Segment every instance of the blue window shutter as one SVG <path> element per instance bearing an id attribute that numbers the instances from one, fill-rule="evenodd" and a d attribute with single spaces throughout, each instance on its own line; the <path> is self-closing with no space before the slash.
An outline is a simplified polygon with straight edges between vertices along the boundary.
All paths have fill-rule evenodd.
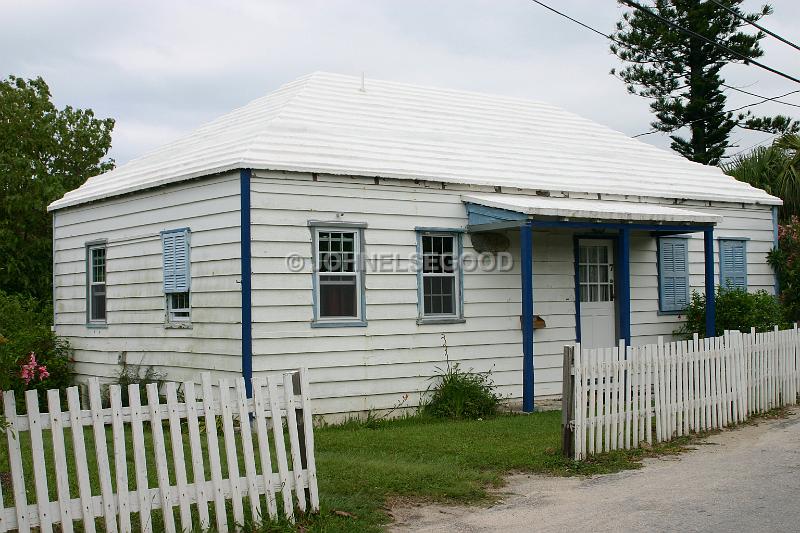
<path id="1" fill-rule="evenodd" d="M 189 238 L 189 231 L 184 229 L 162 233 L 163 257 L 164 285 L 164 294 L 189 292 L 190 288 Z"/>
<path id="2" fill-rule="evenodd" d="M 665 311 L 678 311 L 683 310 L 688 306 L 689 300 L 688 244 L 688 239 L 662 238 L 659 242 L 659 290 L 660 310 Z"/>
<path id="3" fill-rule="evenodd" d="M 747 271 L 746 248 L 746 241 L 742 240 L 724 239 L 719 240 L 720 264 L 720 276 L 721 286 L 725 289 L 747 289 Z"/>

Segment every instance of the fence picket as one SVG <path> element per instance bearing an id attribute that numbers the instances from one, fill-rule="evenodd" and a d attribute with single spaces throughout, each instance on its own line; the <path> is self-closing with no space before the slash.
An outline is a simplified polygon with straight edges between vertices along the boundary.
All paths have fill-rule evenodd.
<path id="1" fill-rule="evenodd" d="M 150 533 L 152 529 L 152 503 L 150 495 L 147 465 L 147 456 L 144 438 L 143 415 L 140 393 L 140 388 L 138 384 L 129 384 L 128 389 L 128 398 L 130 407 L 131 427 L 136 483 L 136 499 L 138 503 L 140 528 L 143 533 Z"/>
<path id="2" fill-rule="evenodd" d="M 253 521 L 257 524 L 261 519 L 261 514 L 260 497 L 257 484 L 255 458 L 251 428 L 251 420 L 250 401 L 247 397 L 244 378 L 240 378 L 236 380 L 236 392 L 238 403 L 239 416 L 242 445 L 242 451 L 248 488 L 247 495 Z"/>
<path id="3" fill-rule="evenodd" d="M 662 337 L 654 344 L 632 347 L 620 343 L 618 348 L 583 350 L 576 344 L 569 375 L 575 375 L 574 406 L 574 456 L 578 458 L 619 448 L 638 447 L 644 440 L 660 442 L 693 432 L 721 428 L 741 423 L 753 414 L 800 401 L 800 331 L 795 324 L 791 329 L 744 333 L 734 330 L 725 332 L 719 337 L 675 341 L 665 344 Z"/>
<path id="4" fill-rule="evenodd" d="M 31 443 L 31 449 L 36 500 L 36 506 L 38 513 L 38 526 L 41 532 L 53 532 L 52 522 L 49 510 L 49 501 L 48 488 L 45 464 L 44 445 L 40 420 L 38 390 L 26 390 L 25 398 Z"/>
<path id="5" fill-rule="evenodd" d="M 303 419 L 305 440 L 307 481 L 309 490 L 310 510 L 313 512 L 318 512 L 320 507 L 315 458 L 315 450 L 313 432 L 313 421 L 310 394 L 310 388 L 308 372 L 307 368 L 300 368 L 299 372 L 301 389 L 301 407 L 303 411 Z"/>
<path id="6" fill-rule="evenodd" d="M 181 429 L 181 420 L 178 414 L 178 403 L 176 386 L 175 382 L 166 382 L 165 387 L 168 422 L 174 469 L 174 473 L 177 489 L 179 511 L 182 530 L 190 529 L 192 524 L 190 501 L 187 484 L 188 484 L 184 454 L 183 437 Z"/>
<path id="7" fill-rule="evenodd" d="M 109 390 L 109 396 L 112 421 L 113 451 L 114 457 L 117 503 L 120 532 L 127 533 L 131 531 L 130 510 L 129 501 L 126 444 L 122 408 L 121 391 L 119 385 L 110 385 Z"/>
<path id="8" fill-rule="evenodd" d="M 49 389 L 47 394 L 51 436 L 53 444 L 53 455 L 56 483 L 57 495 L 59 506 L 61 529 L 63 533 L 73 533 L 73 519 L 70 498 L 68 473 L 66 451 L 63 427 L 64 427 L 61 410 L 60 394 L 58 389 Z M 3 497 L 0 493 L 0 503 Z"/>
<path id="9" fill-rule="evenodd" d="M 228 527 L 221 467 L 217 424 L 216 419 L 218 411 L 215 407 L 214 397 L 210 375 L 206 373 L 202 375 L 203 403 L 205 418 L 205 428 L 207 440 L 207 445 L 214 501 L 216 529 L 222 533 L 228 532 Z"/>
<path id="10" fill-rule="evenodd" d="M 84 530 L 90 533 L 94 533 L 95 527 L 94 514 L 86 453 L 83 427 L 82 423 L 79 393 L 77 387 L 69 387 L 67 391 L 67 396 L 70 422 L 71 426 L 70 430 L 73 442 L 73 449 L 78 479 L 79 496 L 81 503 Z"/>
<path id="11" fill-rule="evenodd" d="M 164 436 L 163 431 L 163 418 L 157 384 L 149 382 L 146 386 L 147 397 L 150 414 L 150 421 L 155 459 L 157 479 L 161 503 L 161 512 L 165 530 L 169 533 L 175 533 L 176 529 L 173 511 L 173 501 L 171 495 Z"/>
<path id="12" fill-rule="evenodd" d="M 0 531 L 96 531 L 98 519 L 102 519 L 102 530 L 129 533 L 137 516 L 141 532 L 207 529 L 212 526 L 208 503 L 213 496 L 217 531 L 228 530 L 227 500 L 231 500 L 237 526 L 244 525 L 243 516 L 237 517 L 236 501 L 242 514 L 242 497 L 245 491 L 254 523 L 263 520 L 261 496 L 265 494 L 270 518 L 279 518 L 275 493 L 280 483 L 284 502 L 284 517 L 294 520 L 294 491 L 299 508 L 317 513 L 319 509 L 312 416 L 307 370 L 303 369 L 284 375 L 284 396 L 289 443 L 284 442 L 283 409 L 275 382 L 256 379 L 253 399 L 247 397 L 244 379 L 237 379 L 234 398 L 230 397 L 232 384 L 220 381 L 218 402 L 208 374 L 203 374 L 203 402 L 198 404 L 194 382 L 183 383 L 185 396 L 178 400 L 178 383 L 164 383 L 165 403 L 161 404 L 159 385 L 152 383 L 146 385 L 147 402 L 143 405 L 139 385 L 132 384 L 124 391 L 117 385 L 110 385 L 105 401 L 97 378 L 88 380 L 88 405 L 82 409 L 78 387 L 66 389 L 67 410 L 62 411 L 60 393 L 56 389 L 45 391 L 47 412 L 40 412 L 38 391 L 25 391 L 25 414 L 17 414 L 14 391 L 3 392 L 3 411 L 8 420 L 7 441 L 12 495 L 6 508 L 0 485 Z M 149 487 L 147 461 L 148 453 L 154 458 L 157 487 Z M 217 416 L 221 416 L 226 450 L 218 446 Z M 204 450 L 199 417 L 204 415 L 208 446 Z M 252 426 L 257 430 L 261 472 L 253 443 Z M 153 524 L 152 509 L 159 509 L 164 523 Z M 224 480 L 220 452 L 225 453 L 228 477 Z M 68 454 L 65 430 L 69 427 L 72 453 Z M 205 456 L 208 456 L 211 481 L 206 481 Z M 169 427 L 170 452 L 166 448 L 165 425 Z M 245 477 L 239 475 L 239 460 L 244 461 Z M 77 484 L 77 497 L 71 498 L 71 484 Z M 287 448 L 291 447 L 292 467 L 290 471 Z M 97 470 L 89 475 L 89 458 Z M 123 392 L 128 392 L 128 406 L 123 405 Z M 188 480 L 187 463 L 191 463 L 192 477 Z M 278 475 L 273 474 L 273 459 L 277 462 Z M 272 420 L 272 444 L 267 418 Z M 129 454 L 135 470 L 129 474 Z M 269 404 L 264 393 L 265 384 L 269 390 Z M 151 434 L 146 441 L 145 422 Z M 180 515 L 180 528 L 176 527 L 176 515 Z M 89 430 L 92 443 L 85 442 Z M 27 502 L 32 493 L 36 503 Z"/>
<path id="13" fill-rule="evenodd" d="M 187 412 L 187 425 L 189 436 L 193 478 L 193 482 L 195 489 L 196 506 L 198 511 L 200 528 L 206 531 L 210 526 L 210 519 L 208 507 L 208 496 L 206 492 L 206 480 L 197 409 L 197 400 L 194 382 L 189 381 L 184 383 L 184 396 Z"/>
<path id="14" fill-rule="evenodd" d="M 14 391 L 4 391 L 3 396 L 4 415 L 9 426 L 6 431 L 9 459 L 12 481 L 12 486 L 18 529 L 25 531 L 30 529 L 30 518 L 28 514 L 28 506 L 25 485 L 25 475 L 23 471 L 23 466 L 17 421 L 16 402 Z"/>
<path id="15" fill-rule="evenodd" d="M 286 416 L 289 436 L 295 487 L 295 492 L 300 510 L 304 512 L 306 509 L 306 504 L 303 475 L 302 474 L 302 461 L 300 451 L 299 438 L 296 417 L 295 402 L 295 398 L 291 373 L 285 373 L 283 377 L 285 401 L 286 403 Z"/>
<path id="16" fill-rule="evenodd" d="M 233 417 L 230 394 L 231 390 L 230 383 L 226 380 L 220 380 L 218 386 L 220 405 L 220 412 L 222 416 L 222 422 L 229 489 L 230 490 L 234 521 L 237 525 L 244 523 L 244 515 L 240 482 L 240 474 L 233 422 Z"/>
<path id="17" fill-rule="evenodd" d="M 269 517 L 273 519 L 277 518 L 277 509 L 275 493 L 275 488 L 273 482 L 272 458 L 270 453 L 268 431 L 266 420 L 266 415 L 267 409 L 263 390 L 264 384 L 263 380 L 259 379 L 253 381 L 253 393 L 255 413 L 256 431 L 262 468 L 262 474 L 266 490 L 266 498 Z"/>
<path id="18" fill-rule="evenodd" d="M 291 481 L 288 469 L 288 461 L 284 444 L 283 425 L 281 417 L 277 390 L 277 386 L 273 378 L 266 376 L 269 395 L 270 408 L 272 419 L 273 438 L 276 452 L 278 469 L 282 485 L 282 495 L 284 507 L 284 513 L 290 521 L 294 521 L 294 509 L 291 492 Z"/>

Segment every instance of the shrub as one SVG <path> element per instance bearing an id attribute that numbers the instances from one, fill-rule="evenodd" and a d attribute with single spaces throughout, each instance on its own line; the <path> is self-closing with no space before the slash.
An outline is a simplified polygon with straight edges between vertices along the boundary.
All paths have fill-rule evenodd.
<path id="1" fill-rule="evenodd" d="M 777 325 L 783 328 L 787 326 L 782 306 L 777 298 L 763 290 L 753 293 L 740 289 L 726 289 L 718 286 L 715 299 L 716 305 L 716 317 L 715 328 L 717 336 L 721 335 L 727 330 L 737 330 L 748 333 L 753 326 L 758 331 L 767 331 Z M 689 305 L 686 312 L 686 321 L 675 333 L 690 339 L 695 332 L 705 337 L 705 314 L 706 306 L 705 295 L 694 291 Z"/>
<path id="2" fill-rule="evenodd" d="M 54 388 L 61 389 L 72 385 L 71 362 L 71 351 L 67 341 L 56 336 L 51 330 L 51 308 L 39 306 L 33 299 L 17 296 L 7 295 L 0 290 L 0 390 L 14 390 L 19 402 L 23 399 L 23 391 L 30 389 L 44 390 Z M 40 393 L 40 402 L 45 396 Z"/>
<path id="3" fill-rule="evenodd" d="M 155 383 L 160 391 L 165 381 L 165 374 L 157 371 L 152 365 L 148 366 L 144 366 L 140 364 L 128 364 L 126 358 L 126 354 L 122 355 L 120 369 L 113 384 L 120 385 L 120 398 L 123 407 L 129 406 L 129 385 L 138 385 L 140 392 L 140 398 L 146 398 L 145 388 L 147 384 Z M 105 387 L 103 397 L 105 403 L 109 404 L 109 389 Z"/>
<path id="4" fill-rule="evenodd" d="M 495 391 L 489 372 L 483 373 L 477 373 L 461 370 L 459 363 L 450 364 L 445 335 L 443 335 L 446 364 L 445 369 L 437 368 L 438 374 L 433 378 L 437 381 L 427 390 L 427 399 L 422 402 L 420 409 L 421 413 L 427 415 L 439 418 L 462 419 L 477 419 L 495 415 L 499 406 L 500 397 Z"/>
<path id="5" fill-rule="evenodd" d="M 800 320 L 800 220 L 793 215 L 789 223 L 779 226 L 779 242 L 778 247 L 772 250 L 768 255 L 768 261 L 775 271 L 778 278 L 780 289 L 780 298 L 785 310 L 787 321 L 794 322 Z"/>

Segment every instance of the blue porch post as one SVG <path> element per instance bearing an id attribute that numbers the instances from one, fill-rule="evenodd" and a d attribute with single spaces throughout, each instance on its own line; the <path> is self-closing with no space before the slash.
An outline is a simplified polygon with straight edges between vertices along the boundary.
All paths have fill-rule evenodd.
<path id="1" fill-rule="evenodd" d="M 617 270 L 618 302 L 619 320 L 619 332 L 620 338 L 624 340 L 626 345 L 630 347 L 631 341 L 631 302 L 630 279 L 630 228 L 623 228 L 619 230 L 618 249 L 618 259 L 619 266 Z"/>
<path id="2" fill-rule="evenodd" d="M 251 291 L 252 285 L 251 275 L 252 271 L 251 264 L 251 220 L 250 187 L 252 173 L 250 169 L 241 169 L 240 174 L 240 218 L 241 274 L 241 292 L 242 296 L 241 321 L 242 374 L 244 378 L 247 397 L 252 397 L 252 295 Z"/>
<path id="3" fill-rule="evenodd" d="M 714 337 L 716 334 L 715 283 L 714 258 L 714 247 L 713 226 L 704 230 L 705 273 L 706 318 L 706 337 Z"/>
<path id="4" fill-rule="evenodd" d="M 534 335 L 533 324 L 534 310 L 533 287 L 533 260 L 532 229 L 531 222 L 528 221 L 520 227 L 521 255 L 521 278 L 522 300 L 522 331 L 523 353 L 523 411 L 529 413 L 534 411 Z"/>

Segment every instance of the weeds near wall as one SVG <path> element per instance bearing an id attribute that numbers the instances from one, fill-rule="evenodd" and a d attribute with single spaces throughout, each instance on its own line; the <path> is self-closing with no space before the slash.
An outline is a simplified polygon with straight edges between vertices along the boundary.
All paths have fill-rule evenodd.
<path id="1" fill-rule="evenodd" d="M 438 418 L 459 419 L 476 419 L 488 417 L 497 414 L 501 398 L 495 391 L 495 386 L 491 378 L 491 371 L 483 373 L 462 370 L 459 363 L 450 363 L 446 334 L 442 333 L 442 338 L 445 357 L 445 368 L 437 367 L 437 373 L 431 378 L 435 381 L 428 388 L 419 409 L 422 414 Z"/>

